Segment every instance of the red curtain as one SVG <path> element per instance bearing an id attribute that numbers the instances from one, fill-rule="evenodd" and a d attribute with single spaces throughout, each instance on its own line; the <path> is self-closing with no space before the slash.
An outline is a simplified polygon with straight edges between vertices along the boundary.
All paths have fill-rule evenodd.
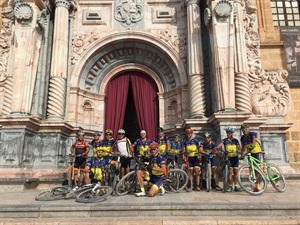
<path id="1" fill-rule="evenodd" d="M 112 129 L 115 135 L 119 128 L 123 127 L 124 120 L 128 94 L 129 82 L 131 82 L 135 106 L 135 108 L 140 129 L 142 130 L 146 130 L 149 138 L 154 139 L 156 135 L 156 128 L 158 124 L 158 101 L 157 94 L 158 90 L 156 84 L 152 79 L 152 78 L 144 74 L 136 72 L 131 72 L 120 75 L 110 81 L 107 87 L 106 94 L 105 121 L 105 125 L 106 129 Z"/>
<path id="2" fill-rule="evenodd" d="M 131 73 L 131 83 L 135 105 L 135 108 L 139 124 L 141 130 L 146 130 L 147 132 L 148 138 L 153 139 L 156 135 L 156 129 L 158 122 L 158 111 L 157 102 L 158 104 L 157 92 L 158 92 L 156 84 L 149 76 L 138 73 Z"/>
<path id="3" fill-rule="evenodd" d="M 128 90 L 130 77 L 126 74 L 117 77 L 110 81 L 107 87 L 106 94 L 105 118 L 105 125 L 106 129 L 112 129 L 114 133 L 114 137 L 116 137 L 117 130 L 123 127 L 126 106 L 127 100 Z"/>

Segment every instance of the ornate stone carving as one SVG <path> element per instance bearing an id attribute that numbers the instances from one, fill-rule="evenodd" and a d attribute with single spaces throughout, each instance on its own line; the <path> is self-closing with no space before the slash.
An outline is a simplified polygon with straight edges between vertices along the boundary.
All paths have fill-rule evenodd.
<path id="1" fill-rule="evenodd" d="M 64 7 L 68 9 L 70 8 L 70 4 L 71 5 L 69 0 L 55 0 L 55 6 L 58 7 Z"/>
<path id="2" fill-rule="evenodd" d="M 71 63 L 74 64 L 75 64 L 78 59 L 83 52 L 95 41 L 99 39 L 101 36 L 99 32 L 92 31 L 92 32 L 81 34 L 74 34 L 72 40 L 72 48 Z"/>
<path id="3" fill-rule="evenodd" d="M 50 79 L 49 90 L 48 104 L 47 113 L 47 117 L 50 118 L 52 116 L 64 118 L 65 101 L 66 91 L 65 92 L 66 81 L 64 78 L 60 77 L 53 77 Z"/>
<path id="4" fill-rule="evenodd" d="M 185 0 L 185 5 L 187 6 L 191 4 L 195 4 L 199 5 L 199 1 L 201 0 Z"/>
<path id="5" fill-rule="evenodd" d="M 204 13 L 204 22 L 207 27 L 210 23 L 212 18 L 211 10 L 209 8 L 205 8 Z"/>
<path id="6" fill-rule="evenodd" d="M 45 8 L 39 15 L 37 19 L 37 22 L 38 24 L 43 30 L 47 27 L 48 23 L 48 12 Z"/>
<path id="7" fill-rule="evenodd" d="M 288 73 L 284 70 L 264 70 L 261 65 L 260 50 L 260 43 L 257 24 L 257 14 L 256 16 L 257 9 L 256 5 L 249 0 L 241 2 L 244 8 L 244 23 L 246 32 L 245 36 L 249 74 L 248 73 L 252 107 L 253 113 L 265 116 L 285 116 L 290 111 L 291 105 L 290 92 L 287 80 Z"/>
<path id="8" fill-rule="evenodd" d="M 232 6 L 228 0 L 222 0 L 218 2 L 214 9 L 217 15 L 221 17 L 226 17 L 230 16 L 230 15 L 232 11 Z"/>
<path id="9" fill-rule="evenodd" d="M 143 18 L 143 12 L 141 2 L 140 0 L 117 0 L 116 2 L 115 15 L 115 19 L 120 22 L 127 26 L 131 25 L 132 23 L 136 23 L 142 20 Z"/>
<path id="10" fill-rule="evenodd" d="M 22 2 L 19 0 L 15 0 L 14 10 L 14 14 L 17 19 L 22 20 L 28 20 L 32 18 L 33 14 L 33 10 L 30 4 Z"/>

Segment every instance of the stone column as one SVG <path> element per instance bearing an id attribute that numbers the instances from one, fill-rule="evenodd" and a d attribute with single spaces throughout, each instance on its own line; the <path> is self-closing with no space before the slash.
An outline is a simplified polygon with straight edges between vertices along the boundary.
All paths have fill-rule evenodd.
<path id="1" fill-rule="evenodd" d="M 199 0 L 186 0 L 187 14 L 187 31 L 188 58 L 188 74 L 189 78 L 188 81 L 189 85 L 190 105 L 190 118 L 202 118 L 205 113 L 205 101 L 204 78 L 204 73 L 202 53 L 201 23 L 200 19 L 200 15 Z"/>
<path id="2" fill-rule="evenodd" d="M 67 72 L 68 62 L 68 33 L 69 29 L 68 25 L 69 21 L 69 16 L 70 0 L 55 0 L 55 4 L 56 8 L 55 11 L 54 28 L 53 45 L 52 54 L 51 69 L 49 87 L 48 101 L 47 108 L 47 118 L 55 120 L 63 120 L 65 113 L 66 91 Z"/>
<path id="3" fill-rule="evenodd" d="M 252 111 L 250 95 L 250 88 L 248 76 L 248 65 L 246 45 L 245 36 L 246 32 L 244 26 L 244 12 L 241 1 L 235 1 L 234 5 L 236 10 L 236 15 L 234 23 L 235 25 L 235 64 L 235 97 L 236 101 L 235 103 L 237 111 L 250 112 Z"/>

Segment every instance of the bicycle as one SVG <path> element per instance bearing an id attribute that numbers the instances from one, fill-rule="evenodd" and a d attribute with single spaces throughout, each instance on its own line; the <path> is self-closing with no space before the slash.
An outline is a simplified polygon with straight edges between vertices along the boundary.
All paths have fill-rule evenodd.
<path id="1" fill-rule="evenodd" d="M 66 186 L 60 186 L 45 190 L 36 195 L 35 198 L 36 201 L 48 201 L 66 199 L 74 198 L 81 192 L 89 188 L 89 185 L 85 185 L 77 189 L 73 188 L 73 184 L 74 164 L 76 156 L 71 154 L 67 156 L 70 158 L 68 162 L 69 166 L 68 181 L 68 185 Z"/>
<path id="2" fill-rule="evenodd" d="M 222 150 L 220 153 L 222 157 L 219 167 L 220 167 L 221 177 L 221 178 L 223 185 L 223 192 L 227 192 L 228 187 L 229 189 L 229 184 L 228 180 L 229 176 L 229 161 L 228 156 L 226 152 L 227 151 Z"/>
<path id="3" fill-rule="evenodd" d="M 183 163 L 181 167 L 182 170 L 187 174 L 188 178 L 187 185 L 186 183 L 185 189 L 187 192 L 191 192 L 193 189 L 193 175 L 191 171 L 190 172 L 189 164 L 187 158 L 188 157 L 184 157 L 183 159 Z"/>
<path id="4" fill-rule="evenodd" d="M 201 175 L 202 179 L 205 179 L 206 183 L 206 191 L 209 192 L 210 192 L 211 188 L 212 171 L 211 164 L 211 158 L 214 156 L 211 154 L 209 155 L 205 155 L 203 158 L 203 162 L 201 168 Z"/>
<path id="5" fill-rule="evenodd" d="M 286 183 L 285 178 L 280 169 L 276 165 L 267 163 L 264 152 L 262 152 L 263 160 L 259 160 L 252 156 L 251 157 L 251 153 L 247 153 L 248 166 L 247 164 L 239 168 L 238 173 L 238 181 L 240 185 L 243 190 L 251 195 L 259 195 L 263 193 L 266 189 L 269 181 L 275 189 L 279 192 L 284 192 L 286 189 Z"/>
<path id="6" fill-rule="evenodd" d="M 117 159 L 116 160 L 118 163 L 118 169 L 115 164 L 110 164 L 104 169 L 106 169 L 105 174 L 107 175 L 106 179 L 107 183 L 106 185 L 111 187 L 112 189 L 112 194 L 116 193 L 115 192 L 116 186 L 119 180 L 120 172 L 120 154 L 118 153 L 111 153 L 109 156 L 111 160 Z"/>
<path id="7" fill-rule="evenodd" d="M 106 199 L 113 191 L 112 187 L 108 186 L 103 186 L 102 187 L 101 182 L 99 182 L 89 185 L 88 189 L 85 190 L 80 192 L 76 197 L 76 202 L 83 203 L 93 203 L 101 201 Z"/>

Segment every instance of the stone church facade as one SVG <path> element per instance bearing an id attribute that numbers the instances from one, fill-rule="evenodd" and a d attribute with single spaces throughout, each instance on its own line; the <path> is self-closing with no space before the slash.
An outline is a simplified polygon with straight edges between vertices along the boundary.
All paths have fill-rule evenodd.
<path id="1" fill-rule="evenodd" d="M 258 132 L 262 145 L 272 161 L 280 165 L 289 173 L 299 169 L 299 148 L 300 144 L 299 121 L 295 115 L 299 112 L 299 88 L 290 88 L 288 82 L 288 73 L 285 69 L 281 42 L 278 30 L 272 25 L 270 2 L 263 0 L 242 0 L 238 1 L 222 0 L 155 0 L 26 0 L 8 0 L 1 5 L 0 70 L 0 167 L 10 169 L 12 176 L 31 177 L 58 176 L 66 165 L 65 156 L 76 136 L 77 130 L 84 130 L 90 140 L 93 130 L 106 130 L 105 121 L 106 89 L 111 80 L 128 71 L 137 71 L 151 78 L 157 86 L 158 108 L 159 116 L 157 126 L 162 126 L 170 137 L 175 133 L 184 133 L 185 128 L 191 126 L 200 140 L 205 131 L 212 131 L 217 142 L 225 136 L 224 128 L 230 125 L 237 129 L 235 134 L 238 139 L 241 134 L 239 128 L 242 123 L 247 123 L 253 131 Z M 279 60 L 278 66 L 267 59 L 269 51 L 280 52 L 273 56 Z"/>

